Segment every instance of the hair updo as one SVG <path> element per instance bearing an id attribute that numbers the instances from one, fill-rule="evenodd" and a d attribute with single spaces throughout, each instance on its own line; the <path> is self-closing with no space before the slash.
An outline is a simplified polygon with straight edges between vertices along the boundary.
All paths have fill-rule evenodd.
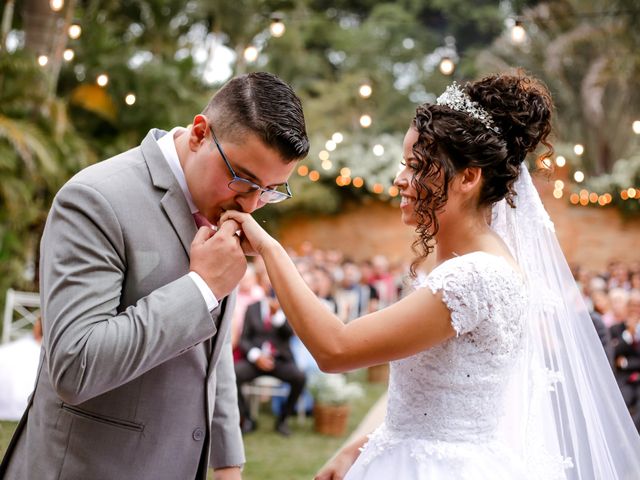
<path id="1" fill-rule="evenodd" d="M 519 72 L 515 74 L 501 74 L 489 76 L 473 83 L 468 83 L 463 89 L 467 95 L 489 113 L 499 132 L 487 128 L 484 123 L 464 112 L 457 111 L 445 105 L 425 104 L 418 107 L 412 125 L 418 131 L 418 139 L 412 149 L 419 167 L 411 183 L 417 192 L 416 210 L 419 236 L 412 248 L 419 256 L 410 268 L 415 275 L 415 267 L 435 248 L 432 241 L 439 229 L 436 213 L 447 203 L 449 185 L 456 174 L 467 167 L 480 167 L 482 171 L 482 181 L 477 207 L 487 206 L 504 199 L 514 208 L 513 197 L 517 194 L 512 188 L 519 175 L 520 167 L 529 152 L 533 152 L 541 142 L 547 148 L 540 158 L 549 158 L 554 152 L 547 138 L 551 131 L 552 101 L 547 87 L 537 79 Z"/>

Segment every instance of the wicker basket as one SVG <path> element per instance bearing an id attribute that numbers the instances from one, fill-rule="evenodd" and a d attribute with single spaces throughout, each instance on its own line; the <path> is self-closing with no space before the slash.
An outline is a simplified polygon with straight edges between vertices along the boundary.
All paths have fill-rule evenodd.
<path id="1" fill-rule="evenodd" d="M 347 423 L 350 411 L 349 405 L 336 405 L 320 404 L 316 403 L 314 406 L 314 427 L 316 431 L 322 434 L 333 436 L 341 436 L 345 434 L 347 427 Z"/>
<path id="2" fill-rule="evenodd" d="M 367 379 L 369 383 L 388 383 L 389 377 L 389 364 L 387 363 L 385 364 L 368 367 L 367 372 Z"/>

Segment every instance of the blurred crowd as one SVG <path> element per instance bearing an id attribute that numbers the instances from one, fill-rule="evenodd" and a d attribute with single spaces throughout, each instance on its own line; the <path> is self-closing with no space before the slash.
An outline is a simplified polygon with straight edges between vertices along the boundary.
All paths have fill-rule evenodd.
<path id="1" fill-rule="evenodd" d="M 282 404 L 276 423 L 276 430 L 285 435 L 289 433 L 285 418 L 292 414 L 300 395 L 309 395 L 304 388 L 307 379 L 320 372 L 314 360 L 295 336 L 282 315 L 261 259 L 255 257 L 239 285 L 237 300 L 232 329 L 232 342 L 237 369 L 239 394 L 242 384 L 262 375 L 279 377 L 285 384 L 293 385 L 290 397 Z M 611 261 L 604 271 L 597 271 L 573 265 L 573 274 L 587 306 L 596 329 L 609 358 L 624 399 L 640 432 L 640 262 Z M 296 251 L 290 250 L 289 254 L 311 290 L 322 300 L 326 307 L 346 323 L 391 304 L 413 288 L 408 276 L 409 263 L 391 261 L 382 254 L 357 262 L 338 250 L 321 250 L 306 242 Z M 0 400 L 0 417 L 7 419 L 18 419 L 32 386 L 32 376 L 23 371 L 27 368 L 35 373 L 39 349 L 40 334 L 38 329 L 34 338 L 25 337 L 23 343 L 29 341 L 31 349 L 26 349 L 21 342 L 0 346 L 0 380 L 2 393 Z M 27 352 L 31 362 L 20 360 L 21 369 L 15 369 L 17 348 Z M 256 428 L 249 418 L 242 429 L 248 432 Z M 8 384 L 22 386 L 19 392 L 11 393 Z M 8 378 L 20 377 L 20 383 Z M 306 401 L 307 409 L 312 399 Z"/>
<path id="2" fill-rule="evenodd" d="M 640 261 L 627 263 L 611 260 L 604 272 L 598 272 L 577 266 L 573 266 L 573 273 L 603 344 L 611 362 L 624 399 L 640 432 Z"/>

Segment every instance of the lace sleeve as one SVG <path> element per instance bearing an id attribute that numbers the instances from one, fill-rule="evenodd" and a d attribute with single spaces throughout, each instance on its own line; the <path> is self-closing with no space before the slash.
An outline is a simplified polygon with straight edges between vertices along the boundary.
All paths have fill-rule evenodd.
<path id="1" fill-rule="evenodd" d="M 494 272 L 489 262 L 480 260 L 479 256 L 471 254 L 454 258 L 442 264 L 432 271 L 423 286 L 428 286 L 433 293 L 442 292 L 443 301 L 451 313 L 451 322 L 457 336 L 467 333 L 475 329 L 481 322 L 489 317 L 490 309 L 490 301 L 492 289 L 492 279 Z"/>

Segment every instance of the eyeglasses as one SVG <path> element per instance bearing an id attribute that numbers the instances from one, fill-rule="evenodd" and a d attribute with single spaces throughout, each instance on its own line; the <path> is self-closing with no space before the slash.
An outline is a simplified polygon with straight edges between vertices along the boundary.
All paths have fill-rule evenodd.
<path id="1" fill-rule="evenodd" d="M 219 143 L 212 127 L 209 126 L 214 142 L 220 154 L 232 176 L 232 180 L 228 183 L 228 188 L 240 194 L 249 194 L 260 191 L 260 200 L 265 203 L 278 203 L 283 201 L 292 197 L 291 191 L 287 182 L 274 188 L 265 188 L 245 178 L 238 176 L 233 169 Z"/>

